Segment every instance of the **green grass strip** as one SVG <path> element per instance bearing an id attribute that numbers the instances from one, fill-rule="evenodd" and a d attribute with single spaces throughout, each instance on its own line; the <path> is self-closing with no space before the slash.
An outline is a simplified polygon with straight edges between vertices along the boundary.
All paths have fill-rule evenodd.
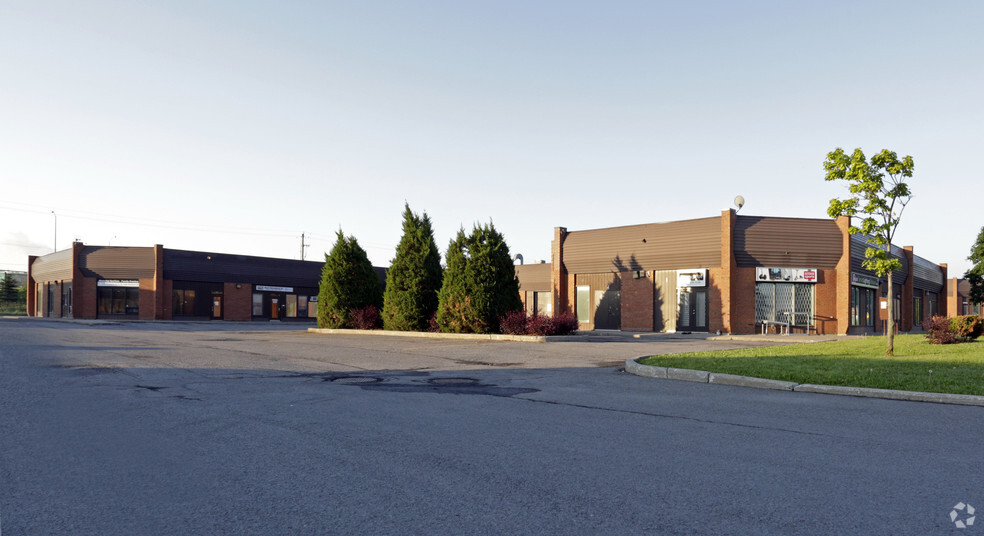
<path id="1" fill-rule="evenodd" d="M 924 335 L 896 335 L 894 357 L 884 357 L 886 341 L 883 336 L 829 342 L 652 356 L 639 362 L 645 365 L 691 369 L 803 383 L 943 393 L 984 395 L 984 339 L 969 343 L 949 345 L 930 345 Z"/>

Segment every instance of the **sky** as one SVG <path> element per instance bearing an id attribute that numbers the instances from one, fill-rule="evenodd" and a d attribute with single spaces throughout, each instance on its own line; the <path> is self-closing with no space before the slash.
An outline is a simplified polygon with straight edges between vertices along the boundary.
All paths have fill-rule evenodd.
<path id="1" fill-rule="evenodd" d="M 554 226 L 577 230 L 717 216 L 740 194 L 747 200 L 740 215 L 825 218 L 830 198 L 847 196 L 845 183 L 824 181 L 823 160 L 836 147 L 873 154 L 885 148 L 914 157 L 913 198 L 904 213 L 894 242 L 936 263 L 948 263 L 950 277 L 963 275 L 971 247 L 984 223 L 979 160 L 984 134 L 984 1 L 808 2 L 524 1 L 116 1 L 0 0 L 0 270 L 26 270 L 27 256 L 68 248 L 75 239 L 91 245 L 148 246 L 300 259 L 303 232 L 306 259 L 322 260 L 339 230 L 356 237 L 376 266 L 388 266 L 400 241 L 403 205 L 430 215 L 442 253 L 457 229 L 491 221 L 526 262 L 549 259 Z"/>

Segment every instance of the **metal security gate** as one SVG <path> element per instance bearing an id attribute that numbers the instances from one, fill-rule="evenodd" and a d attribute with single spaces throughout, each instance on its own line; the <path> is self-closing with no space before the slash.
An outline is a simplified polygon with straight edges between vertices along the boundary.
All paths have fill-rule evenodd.
<path id="1" fill-rule="evenodd" d="M 756 288 L 756 323 L 760 324 L 768 322 L 787 322 L 794 326 L 812 326 L 814 318 L 814 286 L 810 284 L 780 283 L 757 283 Z"/>

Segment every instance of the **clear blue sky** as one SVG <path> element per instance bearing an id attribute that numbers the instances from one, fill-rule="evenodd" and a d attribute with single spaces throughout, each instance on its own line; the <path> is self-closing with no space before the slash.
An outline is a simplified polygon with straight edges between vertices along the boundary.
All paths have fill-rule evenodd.
<path id="1" fill-rule="evenodd" d="M 861 148 L 870 155 L 885 147 L 915 157 L 914 196 L 895 240 L 962 276 L 971 245 L 982 225 L 979 157 L 984 139 L 984 3 L 974 1 L 910 2 L 551 2 L 507 1 L 485 2 L 24 1 L 0 0 L 0 269 L 25 269 L 27 255 L 51 252 L 56 211 L 58 250 L 79 239 L 88 244 L 138 245 L 299 258 L 301 232 L 309 235 L 308 259 L 321 259 L 339 228 L 357 237 L 376 265 L 388 265 L 400 236 L 402 204 L 431 215 L 442 251 L 457 228 L 491 220 L 526 261 L 549 258 L 553 226 L 574 230 L 718 215 L 740 193 L 748 201 L 742 214 L 825 218 L 829 198 L 846 195 L 843 185 L 823 182 L 822 161 L 834 147 Z"/>

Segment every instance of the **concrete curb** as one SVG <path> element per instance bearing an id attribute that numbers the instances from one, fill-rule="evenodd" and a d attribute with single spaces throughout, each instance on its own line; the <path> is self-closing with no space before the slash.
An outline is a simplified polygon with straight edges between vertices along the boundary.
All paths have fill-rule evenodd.
<path id="1" fill-rule="evenodd" d="M 802 384 L 792 382 L 703 371 L 643 365 L 637 361 L 646 357 L 625 360 L 625 371 L 634 375 L 662 379 L 667 379 L 764 389 L 780 390 L 811 393 L 911 401 L 978 406 L 984 406 L 984 396 L 941 393 L 934 393 L 855 387 Z"/>
<path id="2" fill-rule="evenodd" d="M 378 330 L 335 329 L 313 328 L 308 328 L 308 332 L 320 334 L 357 335 L 401 337 L 460 340 L 525 342 L 532 343 L 542 343 L 554 337 L 517 335 L 495 334 L 464 334 L 421 332 L 413 332 Z"/>

